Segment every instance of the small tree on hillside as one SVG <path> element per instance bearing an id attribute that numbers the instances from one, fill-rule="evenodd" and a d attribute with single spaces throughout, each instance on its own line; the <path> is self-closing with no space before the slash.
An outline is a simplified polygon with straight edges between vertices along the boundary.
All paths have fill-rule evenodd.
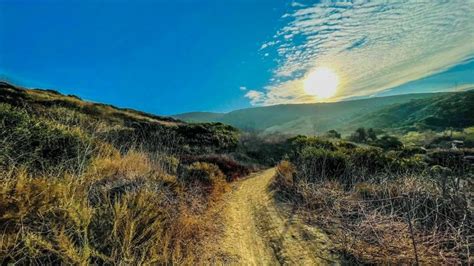
<path id="1" fill-rule="evenodd" d="M 356 142 L 363 143 L 367 141 L 367 134 L 365 128 L 358 128 L 349 138 L 349 140 Z"/>
<path id="2" fill-rule="evenodd" d="M 373 128 L 369 128 L 367 131 L 367 139 L 373 141 L 377 140 L 377 136 L 375 130 Z"/>
<path id="3" fill-rule="evenodd" d="M 341 138 L 341 134 L 335 130 L 329 130 L 326 134 L 327 137 L 330 138 L 335 138 L 339 139 Z"/>

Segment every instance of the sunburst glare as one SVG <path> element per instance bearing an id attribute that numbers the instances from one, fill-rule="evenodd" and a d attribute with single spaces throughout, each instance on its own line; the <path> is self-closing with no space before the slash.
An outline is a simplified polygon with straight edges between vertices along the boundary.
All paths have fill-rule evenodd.
<path id="1" fill-rule="evenodd" d="M 312 71 L 305 77 L 304 84 L 304 89 L 307 94 L 315 96 L 320 99 L 327 99 L 335 95 L 337 91 L 339 83 L 339 78 L 335 72 L 331 68 L 320 67 Z"/>

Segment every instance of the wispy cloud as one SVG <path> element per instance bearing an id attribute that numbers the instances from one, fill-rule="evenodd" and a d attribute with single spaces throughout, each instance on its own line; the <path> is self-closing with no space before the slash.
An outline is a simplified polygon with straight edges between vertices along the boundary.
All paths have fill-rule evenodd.
<path id="1" fill-rule="evenodd" d="M 287 25 L 280 29 L 273 39 L 261 46 L 264 54 L 273 48 L 278 55 L 278 66 L 274 71 L 274 76 L 263 92 L 249 91 L 246 95 L 253 104 L 268 105 L 282 103 L 314 102 L 319 100 L 305 95 L 301 85 L 305 74 L 316 67 L 322 66 L 332 68 L 341 78 L 340 88 L 333 101 L 349 97 L 369 95 L 442 71 L 474 55 L 474 1 L 462 1 L 432 1 L 376 4 L 363 1 L 354 3 L 321 3 L 310 6 L 292 5 L 295 9 L 290 13 L 283 16 L 288 21 Z"/>
<path id="2" fill-rule="evenodd" d="M 247 89 L 248 88 L 244 86 L 240 86 L 239 89 L 242 91 L 246 91 Z"/>
<path id="3" fill-rule="evenodd" d="M 254 90 L 249 90 L 245 95 L 245 97 L 249 99 L 252 105 L 262 104 L 265 100 L 265 94 L 262 92 Z"/>

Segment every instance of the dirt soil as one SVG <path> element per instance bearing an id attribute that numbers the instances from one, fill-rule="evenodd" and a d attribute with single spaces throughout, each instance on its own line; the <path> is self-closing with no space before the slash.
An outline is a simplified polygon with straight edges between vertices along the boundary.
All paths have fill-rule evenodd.
<path id="1" fill-rule="evenodd" d="M 232 191 L 226 198 L 225 206 L 222 210 L 224 218 L 225 233 L 218 247 L 219 256 L 225 264 L 254 265 L 317 265 L 339 264 L 335 255 L 330 252 L 331 243 L 327 236 L 321 231 L 314 227 L 305 225 L 291 209 L 275 202 L 270 186 L 275 174 L 274 168 L 251 175 L 247 179 L 236 182 Z"/>

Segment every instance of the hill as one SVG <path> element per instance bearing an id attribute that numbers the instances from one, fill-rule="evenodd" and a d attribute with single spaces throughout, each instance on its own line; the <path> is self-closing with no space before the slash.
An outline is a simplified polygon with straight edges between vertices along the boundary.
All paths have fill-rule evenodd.
<path id="1" fill-rule="evenodd" d="M 437 94 L 425 99 L 419 99 L 408 102 L 387 107 L 382 109 L 377 112 L 371 112 L 353 121 L 351 128 L 359 126 L 397 129 L 404 130 L 420 130 L 427 129 L 442 130 L 448 128 L 465 128 L 474 125 L 474 90 L 469 91 L 443 94 Z"/>
<path id="2" fill-rule="evenodd" d="M 231 182 L 248 174 L 250 169 L 225 154 L 236 147 L 239 133 L 235 128 L 219 123 L 190 124 L 174 119 L 104 104 L 87 102 L 73 95 L 65 95 L 53 90 L 27 89 L 0 82 L 0 232 L 0 264 L 37 264 L 41 265 L 60 264 L 80 265 L 129 264 L 137 265 L 206 264 L 214 255 L 206 246 L 208 238 L 220 234 L 218 208 Z"/>
<path id="3" fill-rule="evenodd" d="M 244 130 L 271 133 L 275 132 L 291 134 L 321 134 L 331 129 L 335 129 L 344 133 L 348 133 L 359 127 L 373 127 L 387 129 L 403 128 L 407 129 L 423 122 L 427 127 L 439 127 L 472 125 L 472 118 L 455 123 L 443 123 L 439 121 L 451 116 L 459 117 L 464 116 L 469 116 L 469 112 L 473 114 L 472 105 L 473 107 L 472 91 L 467 92 L 447 93 L 432 93 L 412 94 L 372 98 L 331 103 L 299 104 L 279 105 L 238 110 L 224 114 L 206 113 L 189 113 L 173 116 L 186 121 L 216 121 L 225 123 Z"/>
<path id="4" fill-rule="evenodd" d="M 215 122 L 220 120 L 225 114 L 225 113 L 202 112 L 191 112 L 189 113 L 184 113 L 180 115 L 178 115 L 179 119 L 189 122 Z"/>
<path id="5" fill-rule="evenodd" d="M 186 149 L 182 152 L 191 153 L 200 153 L 217 151 L 229 149 L 236 145 L 238 132 L 235 128 L 219 123 L 200 123 L 190 124 L 174 118 L 160 116 L 126 108 L 120 108 L 107 104 L 87 102 L 74 95 L 64 95 L 54 90 L 34 89 L 21 88 L 4 82 L 0 82 L 0 104 L 7 106 L 24 110 L 28 113 L 47 120 L 53 120 L 67 126 L 75 126 L 85 129 L 101 124 L 100 137 L 107 140 L 114 139 L 115 144 L 128 146 L 140 144 L 144 148 L 155 150 L 171 146 L 175 149 Z"/>

